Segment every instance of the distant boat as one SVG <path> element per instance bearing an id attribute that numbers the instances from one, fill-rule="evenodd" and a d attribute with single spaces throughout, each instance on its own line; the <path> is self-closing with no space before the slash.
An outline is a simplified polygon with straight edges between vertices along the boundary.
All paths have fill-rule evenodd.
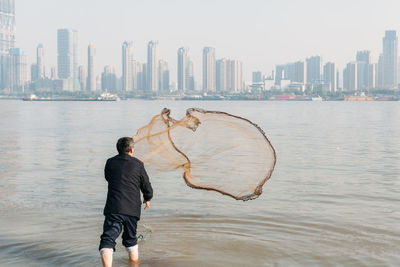
<path id="1" fill-rule="evenodd" d="M 373 101 L 377 100 L 373 97 L 369 97 L 364 95 L 365 96 L 349 96 L 344 98 L 345 101 Z"/>
<path id="2" fill-rule="evenodd" d="M 312 101 L 323 101 L 323 98 L 320 96 L 316 97 L 312 97 Z"/>

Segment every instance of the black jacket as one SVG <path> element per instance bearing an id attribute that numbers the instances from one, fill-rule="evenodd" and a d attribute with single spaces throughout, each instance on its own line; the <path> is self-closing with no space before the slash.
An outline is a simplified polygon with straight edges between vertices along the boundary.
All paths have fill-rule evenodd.
<path id="1" fill-rule="evenodd" d="M 126 154 L 120 154 L 107 160 L 105 167 L 105 178 L 108 182 L 108 191 L 106 204 L 104 210 L 104 215 L 112 213 L 134 216 L 140 219 L 142 200 L 141 202 L 140 191 L 142 191 L 144 200 L 149 201 L 153 195 L 152 187 L 145 169 L 143 163 L 139 160 Z"/>

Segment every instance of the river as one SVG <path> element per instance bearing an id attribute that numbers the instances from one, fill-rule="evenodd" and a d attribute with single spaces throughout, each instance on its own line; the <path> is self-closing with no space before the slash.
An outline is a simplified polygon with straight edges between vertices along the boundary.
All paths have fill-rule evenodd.
<path id="1" fill-rule="evenodd" d="M 103 222 L 102 210 L 105 202 L 107 187 L 103 172 L 106 159 L 116 154 L 115 143 L 119 137 L 132 135 L 165 107 L 171 108 L 171 116 L 177 119 L 183 117 L 187 108 L 194 107 L 228 112 L 251 120 L 263 129 L 276 150 L 277 164 L 271 178 L 264 186 L 263 194 L 256 200 L 241 202 L 213 192 L 192 189 L 187 186 L 179 173 L 165 173 L 150 178 L 155 192 L 150 209 L 143 212 L 137 231 L 144 237 L 139 241 L 141 266 L 370 266 L 398 266 L 400 262 L 400 102 L 347 102 L 155 101 L 140 100 L 112 102 L 26 102 L 14 100 L 2 100 L 0 107 L 0 266 L 99 266 L 100 260 L 97 250 Z M 115 266 L 127 266 L 127 256 L 119 238 L 114 260 Z"/>

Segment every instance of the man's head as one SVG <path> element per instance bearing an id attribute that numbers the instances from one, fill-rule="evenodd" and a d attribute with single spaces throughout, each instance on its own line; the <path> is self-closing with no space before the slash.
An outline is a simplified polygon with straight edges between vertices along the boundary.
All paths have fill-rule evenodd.
<path id="1" fill-rule="evenodd" d="M 134 142 L 133 138 L 129 137 L 123 137 L 119 139 L 116 146 L 119 154 L 128 154 L 132 156 L 133 154 L 134 146 Z"/>

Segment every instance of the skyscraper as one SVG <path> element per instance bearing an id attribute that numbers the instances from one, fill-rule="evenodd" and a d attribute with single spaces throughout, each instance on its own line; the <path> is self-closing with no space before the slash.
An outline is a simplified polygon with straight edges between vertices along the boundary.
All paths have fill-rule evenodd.
<path id="1" fill-rule="evenodd" d="M 337 75 L 335 64 L 336 63 L 329 62 L 325 64 L 323 68 L 323 77 L 324 81 L 328 86 L 330 92 L 336 92 L 337 90 L 337 79 L 336 75 Z"/>
<path id="2" fill-rule="evenodd" d="M 133 89 L 132 64 L 133 58 L 133 51 L 134 47 L 132 42 L 129 42 L 125 41 L 122 46 L 122 90 L 125 91 L 129 91 Z"/>
<path id="3" fill-rule="evenodd" d="M 369 84 L 369 75 L 371 60 L 371 56 L 370 51 L 358 51 L 356 56 L 357 66 L 357 81 L 358 89 L 366 89 L 371 88 Z"/>
<path id="4" fill-rule="evenodd" d="M 376 86 L 376 70 L 377 64 L 369 64 L 368 73 L 368 85 L 369 89 L 374 89 Z"/>
<path id="5" fill-rule="evenodd" d="M 101 85 L 102 91 L 114 92 L 117 91 L 117 80 L 116 69 L 114 65 L 108 65 L 104 67 L 104 72 L 102 73 L 101 80 Z"/>
<path id="6" fill-rule="evenodd" d="M 27 84 L 29 79 L 28 78 L 28 64 L 27 53 L 23 50 L 18 48 L 17 48 L 10 49 L 9 54 L 10 78 L 10 87 L 11 92 L 20 91 L 24 91 L 25 87 Z"/>
<path id="7" fill-rule="evenodd" d="M 337 90 L 340 88 L 343 90 L 343 87 L 340 87 L 340 78 L 339 70 L 337 70 L 336 73 L 336 84 Z"/>
<path id="8" fill-rule="evenodd" d="M 280 86 L 281 86 L 281 80 L 286 79 L 285 69 L 285 65 L 278 65 L 276 66 L 275 75 L 275 85 Z"/>
<path id="9" fill-rule="evenodd" d="M 170 78 L 168 64 L 165 60 L 160 60 L 159 63 L 159 68 L 158 72 L 159 78 L 158 76 L 159 85 L 158 87 L 160 91 L 164 93 L 168 93 L 169 91 L 169 76 Z"/>
<path id="10" fill-rule="evenodd" d="M 142 65 L 139 61 L 133 60 L 132 63 L 132 69 L 131 74 L 132 72 L 133 86 L 133 90 L 142 90 L 141 86 L 140 85 L 141 83 L 140 78 L 141 80 L 142 69 Z"/>
<path id="11" fill-rule="evenodd" d="M 147 65 L 148 64 L 144 63 L 140 65 L 141 69 L 138 70 L 137 78 L 138 84 L 138 89 L 144 91 L 148 88 L 146 86 L 147 82 Z"/>
<path id="12" fill-rule="evenodd" d="M 293 73 L 293 77 L 290 78 L 291 82 L 297 83 L 306 84 L 307 78 L 307 70 L 306 63 L 303 61 L 298 61 L 294 63 L 293 64 L 293 69 L 294 69 Z"/>
<path id="13" fill-rule="evenodd" d="M 243 89 L 243 65 L 241 61 L 237 60 L 231 60 L 230 63 L 231 64 L 230 71 L 230 86 L 229 90 L 233 92 L 238 93 L 242 91 Z"/>
<path id="14" fill-rule="evenodd" d="M 384 85 L 384 73 L 383 75 L 384 69 L 384 58 L 383 54 L 380 54 L 378 61 L 376 73 L 376 88 L 383 89 Z"/>
<path id="15" fill-rule="evenodd" d="M 392 30 L 385 32 L 385 36 L 383 39 L 383 86 L 387 89 L 397 88 L 397 70 L 398 66 L 397 64 L 398 56 L 397 58 L 398 50 L 398 39 L 396 31 Z"/>
<path id="16" fill-rule="evenodd" d="M 216 91 L 220 92 L 224 92 L 228 91 L 228 78 L 227 74 L 228 68 L 228 62 L 230 61 L 224 58 L 216 61 Z"/>
<path id="17" fill-rule="evenodd" d="M 228 91 L 233 92 L 239 92 L 243 90 L 243 74 L 242 63 L 238 60 L 221 59 L 216 61 L 216 91 L 220 92 L 224 92 Z"/>
<path id="18" fill-rule="evenodd" d="M 5 56 L 9 55 L 9 50 L 15 47 L 15 43 L 16 41 L 15 37 L 16 33 L 15 14 L 15 0 L 0 0 L 0 22 L 1 20 L 0 27 L 0 55 Z"/>
<path id="19" fill-rule="evenodd" d="M 38 71 L 37 64 L 31 64 L 31 81 L 34 82 L 38 80 L 39 79 L 38 76 Z"/>
<path id="20" fill-rule="evenodd" d="M 58 63 L 58 77 L 61 79 L 67 79 L 71 78 L 76 79 L 78 78 L 78 40 L 77 31 L 68 29 L 59 29 L 57 39 L 58 40 L 57 44 L 58 58 L 57 57 Z"/>
<path id="21" fill-rule="evenodd" d="M 188 66 L 190 61 L 189 56 L 189 49 L 187 48 L 182 47 L 178 49 L 178 90 L 188 90 L 187 86 Z"/>
<path id="22" fill-rule="evenodd" d="M 37 75 L 38 79 L 44 79 L 45 77 L 45 73 L 44 56 L 44 48 L 42 44 L 39 44 L 37 47 L 37 61 L 36 65 L 37 71 Z"/>
<path id="23" fill-rule="evenodd" d="M 322 60 L 320 56 L 314 56 L 306 59 L 307 67 L 307 83 L 310 84 L 316 83 L 320 81 L 321 79 Z"/>
<path id="24" fill-rule="evenodd" d="M 302 84 L 302 85 L 306 84 L 307 80 L 308 71 L 309 65 L 304 61 L 297 61 L 297 62 L 285 64 L 286 65 L 277 65 L 276 68 L 276 82 L 275 80 L 276 85 L 281 85 L 281 80 L 289 80 L 291 84 L 292 83 Z"/>
<path id="25" fill-rule="evenodd" d="M 252 75 L 252 82 L 255 83 L 259 83 L 263 82 L 263 76 L 261 71 L 255 71 L 257 72 L 253 72 Z"/>
<path id="26" fill-rule="evenodd" d="M 358 89 L 357 80 L 357 62 L 349 62 L 343 72 L 343 90 L 352 91 L 356 90 Z"/>
<path id="27" fill-rule="evenodd" d="M 9 78 L 10 70 L 10 53 L 9 55 L 10 49 L 15 48 L 16 39 L 15 37 L 16 33 L 15 12 L 15 0 L 0 0 L 0 89 L 10 89 L 10 76 Z"/>
<path id="28" fill-rule="evenodd" d="M 51 66 L 51 80 L 57 80 L 58 78 L 58 73 L 57 66 L 53 66 L 52 68 Z M 87 87 L 82 87 L 85 88 Z"/>
<path id="29" fill-rule="evenodd" d="M 209 47 L 204 47 L 203 52 L 203 91 L 206 92 L 215 92 L 216 90 L 216 65 L 215 48 Z"/>
<path id="30" fill-rule="evenodd" d="M 195 90 L 195 86 L 194 71 L 194 67 L 193 60 L 192 62 L 189 58 L 189 62 L 187 67 L 186 76 L 186 88 L 189 90 Z"/>
<path id="31" fill-rule="evenodd" d="M 78 77 L 80 85 L 80 89 L 82 90 L 86 90 L 87 84 L 87 68 L 85 66 L 81 65 L 78 69 Z"/>
<path id="32" fill-rule="evenodd" d="M 95 43 L 90 43 L 88 47 L 88 73 L 87 90 L 90 91 L 96 91 L 96 68 L 95 70 L 96 64 L 96 47 Z"/>
<path id="33" fill-rule="evenodd" d="M 158 92 L 159 88 L 158 87 L 158 74 L 159 52 L 159 46 L 157 41 L 151 41 L 148 43 L 147 66 L 147 90 L 153 92 Z"/>

